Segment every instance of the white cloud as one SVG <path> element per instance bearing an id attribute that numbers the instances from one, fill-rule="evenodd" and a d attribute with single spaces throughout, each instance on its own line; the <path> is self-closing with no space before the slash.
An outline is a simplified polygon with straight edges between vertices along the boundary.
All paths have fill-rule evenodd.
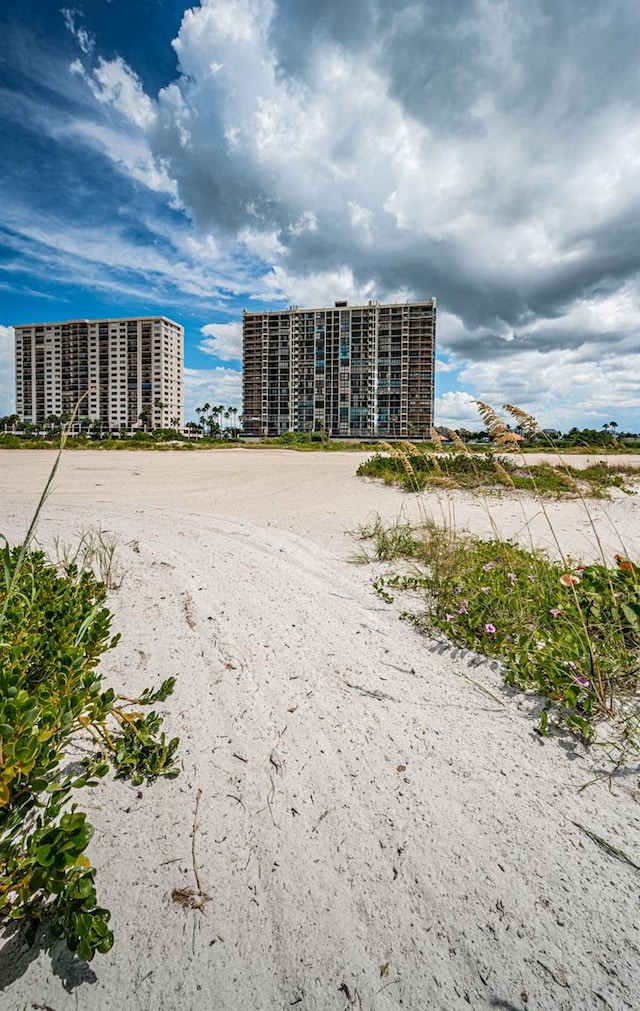
<path id="1" fill-rule="evenodd" d="M 87 55 L 91 55 L 95 47 L 95 37 L 88 31 L 84 28 L 76 24 L 76 18 L 83 15 L 80 12 L 73 9 L 63 8 L 61 10 L 67 29 L 76 39 L 81 50 Z"/>
<path id="2" fill-rule="evenodd" d="M 246 228 L 239 232 L 238 238 L 248 251 L 264 261 L 270 261 L 278 257 L 285 252 L 285 248 L 280 242 L 277 234 L 275 230 L 268 232 L 254 230 L 249 228 Z"/>
<path id="3" fill-rule="evenodd" d="M 350 221 L 353 229 L 361 234 L 362 239 L 366 244 L 370 244 L 373 240 L 373 234 L 374 214 L 370 209 L 360 206 L 355 200 L 347 200 L 347 206 L 349 211 Z"/>
<path id="4" fill-rule="evenodd" d="M 289 232 L 293 235 L 300 235 L 306 232 L 317 232 L 318 228 L 318 217 L 313 211 L 307 210 L 301 213 L 298 219 L 293 222 L 289 225 Z"/>
<path id="5" fill-rule="evenodd" d="M 536 416 L 542 427 L 554 427 L 565 431 L 574 426 L 581 427 L 590 419 L 599 428 L 598 420 L 605 417 L 620 421 L 620 417 L 636 418 L 640 417 L 640 391 L 637 378 L 640 374 L 640 353 L 621 355 L 602 346 L 595 348 L 583 346 L 576 349 L 541 352 L 535 350 L 504 356 L 493 362 L 481 362 L 468 365 L 460 374 L 460 382 L 473 385 L 478 397 L 498 407 L 506 402 L 513 403 Z"/>
<path id="6" fill-rule="evenodd" d="M 351 269 L 344 267 L 331 271 L 300 276 L 288 274 L 283 268 L 276 266 L 263 279 L 266 288 L 272 291 L 274 297 L 287 300 L 292 304 L 303 306 L 330 306 L 338 299 L 346 299 L 353 303 L 362 303 L 375 296 L 372 284 L 358 285 Z"/>
<path id="7" fill-rule="evenodd" d="M 359 282 L 351 269 L 345 266 L 331 271 L 312 273 L 300 276 L 287 273 L 283 268 L 275 266 L 272 271 L 261 279 L 266 290 L 271 292 L 274 298 L 285 300 L 292 304 L 311 307 L 332 306 L 335 300 L 346 300 L 353 304 L 365 304 L 369 300 L 377 298 L 376 288 L 373 281 Z M 388 293 L 387 299 L 392 302 L 403 302 L 409 298 L 409 293 L 405 287 Z"/>
<path id="8" fill-rule="evenodd" d="M 198 349 L 203 352 L 224 361 L 242 361 L 242 322 L 228 322 L 230 323 L 208 324 L 201 328 L 201 332 L 205 335 L 205 339 L 199 342 Z"/>
<path id="9" fill-rule="evenodd" d="M 474 402 L 474 397 L 464 391 L 450 391 L 437 398 L 434 407 L 435 422 L 436 426 L 442 426 L 454 429 L 465 428 L 478 431 L 484 427 Z"/>
<path id="10" fill-rule="evenodd" d="M 14 332 L 11 326 L 0 325 L 0 416 L 5 416 L 15 412 L 15 372 L 14 349 Z"/>
<path id="11" fill-rule="evenodd" d="M 448 373 L 454 371 L 460 367 L 460 363 L 456 363 L 455 361 L 451 361 L 447 362 L 440 358 L 436 358 L 435 364 L 436 372 L 441 373 Z"/>
<path id="12" fill-rule="evenodd" d="M 137 228 L 146 230 L 145 239 L 133 239 L 128 228 L 128 221 L 115 218 L 96 229 L 84 227 L 82 223 L 59 219 L 53 212 L 40 214 L 36 219 L 27 206 L 15 205 L 5 210 L 4 223 L 12 230 L 3 239 L 14 254 L 14 261 L 0 263 L 0 273 L 29 269 L 37 276 L 46 276 L 49 282 L 73 280 L 73 284 L 130 297 L 146 305 L 150 302 L 166 306 L 168 297 L 177 310 L 186 303 L 191 310 L 196 299 L 209 307 L 226 310 L 229 293 L 246 292 L 249 287 L 268 298 L 273 297 L 270 287 L 252 280 L 251 265 L 233 255 L 235 247 L 215 256 L 215 246 L 205 239 L 196 239 L 189 232 L 157 219 L 141 218 L 136 222 Z"/>
<path id="13" fill-rule="evenodd" d="M 185 369 L 185 421 L 197 421 L 196 407 L 200 407 L 207 403 L 211 405 L 220 405 L 237 407 L 241 412 L 242 404 L 242 373 L 229 368 L 219 367 L 210 370 Z"/>
<path id="14" fill-rule="evenodd" d="M 46 239 L 47 222 L 26 222 L 21 232 L 40 244 L 43 267 L 77 272 L 80 280 L 160 293 L 172 282 L 184 298 L 284 302 L 310 306 L 437 296 L 440 373 L 461 371 L 466 388 L 489 398 L 517 400 L 552 424 L 579 409 L 586 418 L 617 403 L 631 417 L 636 399 L 626 388 L 638 342 L 638 193 L 637 110 L 628 96 L 634 94 L 634 0 L 616 0 L 615 5 L 585 5 L 578 32 L 562 4 L 451 3 L 441 0 L 421 4 L 366 0 L 356 20 L 344 0 L 300 4 L 292 0 L 205 0 L 185 11 L 174 47 L 179 62 L 175 79 L 157 95 L 146 94 L 137 73 L 120 58 L 94 57 L 92 37 L 78 32 L 78 12 L 65 9 L 66 23 L 83 53 L 65 72 L 67 88 L 86 89 L 81 115 L 68 115 L 69 101 L 51 118 L 43 105 L 35 121 L 25 101 L 14 114 L 50 137 L 99 151 L 126 176 L 186 215 L 194 230 L 174 226 L 180 215 L 148 225 L 146 244 L 126 240 L 139 224 L 122 199 L 122 229 L 109 222 L 98 242 L 67 223 L 54 228 L 55 239 Z M 206 334 L 225 353 L 231 330 Z M 447 411 L 466 409 L 463 399 L 441 403 Z"/>
<path id="15" fill-rule="evenodd" d="M 175 181 L 169 177 L 164 166 L 153 157 L 146 141 L 141 136 L 124 133 L 106 125 L 77 118 L 73 123 L 57 132 L 60 139 L 66 134 L 107 156 L 113 164 L 129 177 L 141 183 L 154 192 L 171 195 L 173 204 L 177 204 L 177 187 Z"/>
<path id="16" fill-rule="evenodd" d="M 87 81 L 95 97 L 100 103 L 110 105 L 125 117 L 129 122 L 143 130 L 149 130 L 156 122 L 156 113 L 154 103 L 145 93 L 138 77 L 124 61 L 121 56 L 109 61 L 100 57 L 91 77 L 87 77 Z"/>

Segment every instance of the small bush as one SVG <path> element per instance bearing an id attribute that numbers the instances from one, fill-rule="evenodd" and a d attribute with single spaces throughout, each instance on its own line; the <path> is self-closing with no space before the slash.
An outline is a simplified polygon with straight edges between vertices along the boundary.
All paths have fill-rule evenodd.
<path id="1" fill-rule="evenodd" d="M 450 641 L 503 661 L 506 682 L 524 690 L 535 689 L 547 701 L 540 718 L 540 731 L 546 732 L 549 715 L 586 741 L 594 739 L 597 719 L 616 715 L 620 700 L 633 700 L 640 683 L 640 580 L 637 566 L 619 555 L 615 569 L 599 564 L 566 568 L 549 560 L 542 552 L 532 552 L 511 543 L 455 535 L 432 526 L 421 535 L 404 530 L 399 542 L 396 528 L 366 530 L 362 533 L 382 547 L 379 559 L 406 558 L 423 563 L 415 574 L 379 577 L 373 586 L 384 600 L 393 600 L 390 589 L 419 591 L 425 600 L 425 611 L 413 621 L 424 629 L 442 631 Z M 398 549 L 391 555 L 390 545 Z"/>
<path id="2" fill-rule="evenodd" d="M 93 784 L 113 766 L 118 775 L 130 775 L 135 782 L 178 773 L 174 763 L 178 739 L 167 741 L 155 711 L 145 717 L 104 686 L 96 668 L 103 653 L 117 644 L 118 636 L 111 636 L 105 586 L 70 561 L 62 576 L 41 552 L 5 546 L 1 553 L 4 577 L 0 586 L 0 917 L 46 922 L 84 961 L 112 947 L 109 912 L 97 903 L 95 872 L 85 854 L 93 829 L 71 798 L 78 788 Z M 75 742 L 93 746 L 90 757 L 78 766 L 62 767 Z M 147 692 L 134 703 L 144 706 L 165 699 L 173 689 L 174 679 L 168 679 L 156 693 Z"/>
<path id="3" fill-rule="evenodd" d="M 621 463 L 599 462 L 583 469 L 564 465 L 560 468 L 546 464 L 530 464 L 525 460 L 520 467 L 508 456 L 494 454 L 490 451 L 447 451 L 438 455 L 408 443 L 403 443 L 401 448 L 388 446 L 388 456 L 378 453 L 358 466 L 357 476 L 377 478 L 388 484 L 398 483 L 408 491 L 418 492 L 430 487 L 439 487 L 446 479 L 449 488 L 472 489 L 507 487 L 555 497 L 586 495 L 599 498 L 606 496 L 610 488 L 616 487 L 628 492 L 632 490 L 625 482 L 625 478 L 638 474 L 637 469 Z"/>

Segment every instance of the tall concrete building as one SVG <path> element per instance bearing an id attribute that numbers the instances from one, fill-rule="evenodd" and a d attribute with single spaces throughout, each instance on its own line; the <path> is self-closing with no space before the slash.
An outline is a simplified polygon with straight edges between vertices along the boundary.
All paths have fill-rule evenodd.
<path id="1" fill-rule="evenodd" d="M 243 423 L 246 434 L 275 436 L 290 431 L 324 431 L 336 437 L 427 437 L 433 418 L 436 299 L 424 302 L 383 305 L 374 300 L 363 306 L 348 306 L 347 302 L 335 302 L 334 308 L 304 309 L 294 306 L 284 311 L 243 313 Z"/>
<path id="2" fill-rule="evenodd" d="M 81 397 L 86 396 L 79 410 L 79 417 L 100 421 L 105 429 L 176 427 L 182 428 L 184 423 L 183 327 L 163 316 L 116 319 L 80 320 L 15 326 L 16 410 L 21 421 L 39 424 L 52 415 L 71 415 Z"/>

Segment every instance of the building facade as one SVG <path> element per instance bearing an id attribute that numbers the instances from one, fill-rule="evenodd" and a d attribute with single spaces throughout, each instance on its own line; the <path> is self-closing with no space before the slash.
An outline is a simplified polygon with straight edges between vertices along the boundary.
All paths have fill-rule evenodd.
<path id="1" fill-rule="evenodd" d="M 80 320 L 15 326 L 16 412 L 21 421 L 39 425 L 52 416 L 70 418 L 82 397 L 77 417 L 99 423 L 106 430 L 184 427 L 183 327 L 163 316 L 118 319 Z"/>
<path id="2" fill-rule="evenodd" d="M 283 312 L 243 313 L 243 425 L 246 435 L 275 436 L 288 432 L 323 431 L 334 437 L 428 438 L 433 416 L 436 312 L 436 299 L 425 302 L 385 305 L 372 301 L 363 306 L 350 306 L 345 302 L 336 302 L 334 308 L 304 309 L 293 306 Z"/>

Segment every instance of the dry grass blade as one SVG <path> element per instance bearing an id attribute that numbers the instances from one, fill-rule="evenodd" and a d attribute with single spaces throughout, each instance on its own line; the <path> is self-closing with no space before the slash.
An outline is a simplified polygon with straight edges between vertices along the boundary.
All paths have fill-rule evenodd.
<path id="1" fill-rule="evenodd" d="M 604 851 L 629 865 L 637 871 L 640 871 L 640 866 L 628 857 L 626 853 L 603 838 L 590 830 L 576 821 L 571 822 L 588 836 L 594 842 L 601 847 Z"/>
<path id="2" fill-rule="evenodd" d="M 381 441 L 380 444 L 381 448 L 385 450 L 393 458 L 397 457 L 398 453 L 396 448 L 389 443 L 385 441 Z"/>
<path id="3" fill-rule="evenodd" d="M 197 909 L 203 914 L 207 902 L 211 901 L 211 897 L 202 887 L 196 855 L 196 836 L 200 825 L 198 817 L 200 800 L 202 795 L 202 789 L 198 788 L 195 805 L 194 820 L 191 835 L 191 841 L 192 863 L 196 885 L 195 889 L 191 887 L 173 889 L 171 895 L 172 901 L 185 909 Z"/>
<path id="4" fill-rule="evenodd" d="M 519 447 L 520 437 L 514 432 L 506 430 L 494 436 L 494 442 L 498 445 L 503 446 L 505 451 L 517 451 Z"/>
<path id="5" fill-rule="evenodd" d="M 93 387 L 86 391 L 76 404 L 68 423 L 63 427 L 60 438 L 60 446 L 44 488 L 32 517 L 27 533 L 21 545 L 16 563 L 8 583 L 3 607 L 0 613 L 0 625 L 4 621 L 9 603 L 21 572 L 28 550 L 33 539 L 41 511 L 51 491 L 52 485 L 60 463 L 65 446 L 82 403 L 94 389 Z"/>
<path id="6" fill-rule="evenodd" d="M 430 438 L 436 447 L 439 452 L 443 451 L 443 441 L 440 435 L 434 427 L 430 427 Z"/>
<path id="7" fill-rule="evenodd" d="M 518 423 L 524 433 L 529 437 L 536 435 L 541 434 L 541 430 L 539 425 L 535 418 L 517 406 L 509 404 L 504 404 L 502 408 L 508 412 Z"/>
<path id="8" fill-rule="evenodd" d="M 493 465 L 496 472 L 500 477 L 505 484 L 515 489 L 515 483 L 510 475 L 498 460 L 494 460 Z"/>
<path id="9" fill-rule="evenodd" d="M 406 452 L 405 453 L 402 449 L 398 449 L 397 456 L 401 461 L 406 471 L 409 476 L 413 477 L 415 476 L 413 467 L 410 459 Z"/>
<path id="10" fill-rule="evenodd" d="M 578 495 L 581 495 L 581 490 L 577 481 L 568 471 L 553 466 L 549 466 L 549 470 L 564 484 Z"/>
<path id="11" fill-rule="evenodd" d="M 485 425 L 491 436 L 495 438 L 509 431 L 506 424 L 493 407 L 480 400 L 475 400 L 474 402 Z"/>
<path id="12" fill-rule="evenodd" d="M 447 429 L 449 436 L 456 447 L 461 451 L 467 454 L 467 455 L 471 455 L 471 451 L 467 445 L 464 441 L 455 430 L 451 429 Z"/>
<path id="13" fill-rule="evenodd" d="M 454 490 L 459 488 L 461 486 L 454 479 L 448 476 L 435 476 L 431 478 L 430 485 L 447 490 Z"/>

